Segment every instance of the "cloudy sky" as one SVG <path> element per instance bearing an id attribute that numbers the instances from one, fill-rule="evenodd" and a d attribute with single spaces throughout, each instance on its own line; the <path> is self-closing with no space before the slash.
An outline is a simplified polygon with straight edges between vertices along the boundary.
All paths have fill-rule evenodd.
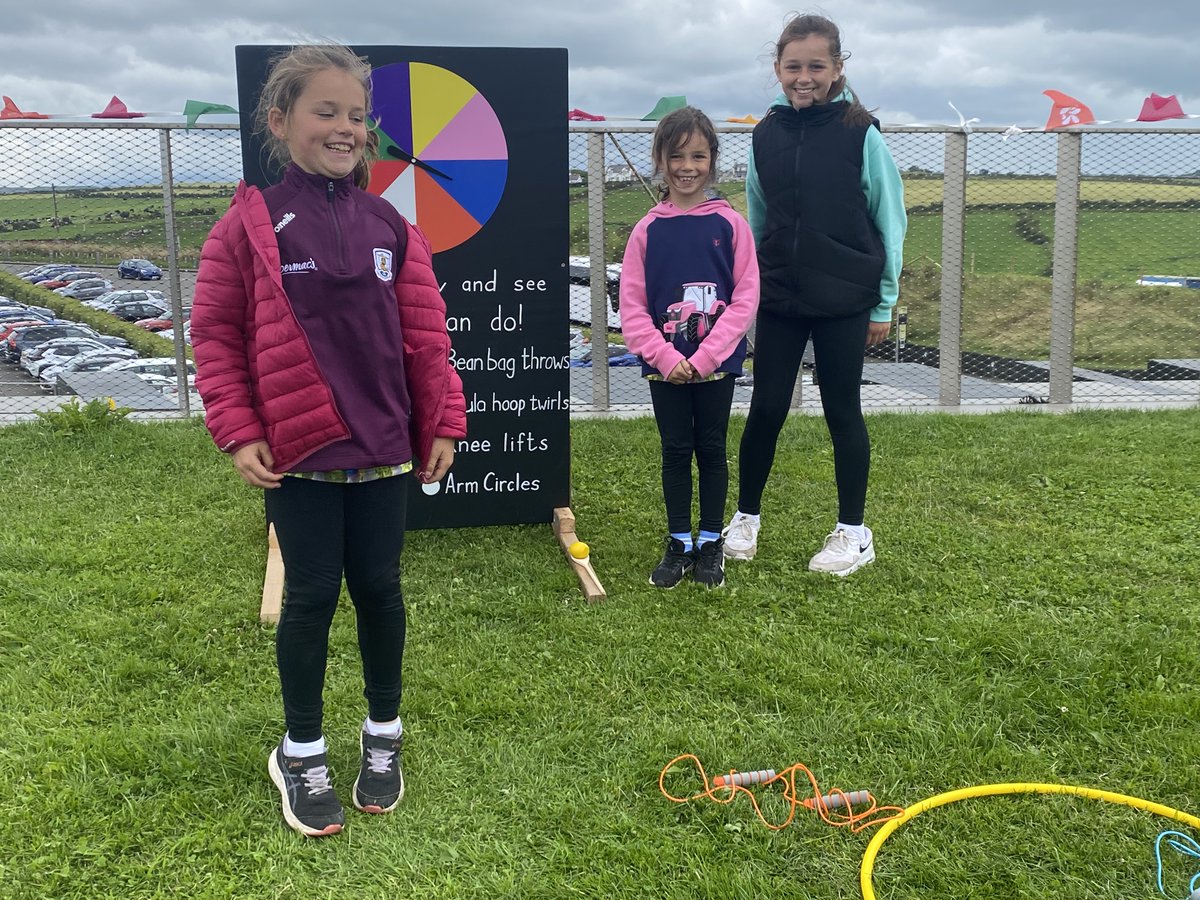
<path id="1" fill-rule="evenodd" d="M 566 47 L 570 55 L 570 106 L 605 115 L 641 117 L 660 96 L 682 94 L 717 118 L 762 112 L 776 92 L 771 70 L 772 46 L 791 7 L 764 0 L 420 0 L 84 0 L 5 1 L 0 41 L 0 90 L 24 109 L 62 115 L 85 115 L 102 109 L 114 93 L 137 111 L 179 113 L 188 98 L 237 105 L 233 47 L 239 44 L 280 44 L 320 38 L 360 44 Z M 858 0 L 798 9 L 826 14 L 841 25 L 849 80 L 884 123 L 958 123 L 948 103 L 985 124 L 1041 127 L 1051 107 L 1042 90 L 1053 87 L 1086 102 L 1102 121 L 1135 118 L 1149 92 L 1177 95 L 1185 112 L 1200 114 L 1200 4 L 1194 0 L 1145 0 L 1132 4 L 1107 0 Z"/>

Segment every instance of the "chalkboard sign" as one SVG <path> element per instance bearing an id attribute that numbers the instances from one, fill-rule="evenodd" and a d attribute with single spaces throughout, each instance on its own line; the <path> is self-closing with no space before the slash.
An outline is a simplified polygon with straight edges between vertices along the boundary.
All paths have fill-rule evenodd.
<path id="1" fill-rule="evenodd" d="M 409 523 L 412 528 L 551 522 L 554 508 L 570 505 L 569 405 L 567 55 L 565 49 L 465 48 L 354 46 L 373 65 L 373 122 L 380 137 L 380 158 L 373 167 L 369 191 L 387 199 L 430 238 L 453 345 L 453 363 L 463 380 L 468 409 L 468 438 L 458 444 L 454 466 L 440 484 L 410 491 Z M 271 59 L 289 49 L 285 46 L 237 46 L 236 53 L 244 178 L 263 188 L 281 176 L 267 167 L 264 145 L 252 119 Z"/>

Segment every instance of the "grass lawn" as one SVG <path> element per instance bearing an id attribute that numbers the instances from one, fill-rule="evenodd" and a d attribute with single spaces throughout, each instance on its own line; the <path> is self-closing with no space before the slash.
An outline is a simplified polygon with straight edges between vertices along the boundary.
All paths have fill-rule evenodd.
<path id="1" fill-rule="evenodd" d="M 646 585 L 663 530 L 656 433 L 651 419 L 573 423 L 574 512 L 610 599 L 586 606 L 548 525 L 412 533 L 404 562 L 409 615 L 405 702 L 407 797 L 391 817 L 349 813 L 345 834 L 313 843 L 285 829 L 264 763 L 281 730 L 271 629 L 256 622 L 265 554 L 260 495 L 242 485 L 197 423 L 129 425 L 58 437 L 38 423 L 0 429 L 10 514 L 0 544 L 0 898 L 304 897 L 858 897 L 858 866 L 872 833 L 830 829 L 805 812 L 778 834 L 758 824 L 748 803 L 672 805 L 658 793 L 659 770 L 678 753 L 696 753 L 710 772 L 807 764 L 826 788 L 871 789 L 881 803 L 909 806 L 945 790 L 1011 780 L 1100 787 L 1200 814 L 1199 631 L 1200 409 L 1153 412 L 1012 413 L 990 416 L 872 415 L 874 455 L 869 516 L 880 559 L 846 581 L 809 575 L 804 566 L 833 521 L 832 460 L 821 419 L 797 417 L 782 434 L 756 561 L 730 565 L 726 589 L 658 591 Z M 885 843 L 874 876 L 880 899 L 953 897 L 1112 900 L 1156 896 L 1153 838 L 1176 823 L 1125 807 L 1060 796 L 982 799 L 928 812 Z M 335 784 L 348 802 L 363 704 L 352 613 L 346 600 L 335 619 L 325 707 Z M 1168 859 L 1171 896 L 1183 896 L 1196 862 Z M 700 786 L 680 771 L 668 783 L 680 795 Z M 777 794 L 766 811 L 784 817 Z"/>

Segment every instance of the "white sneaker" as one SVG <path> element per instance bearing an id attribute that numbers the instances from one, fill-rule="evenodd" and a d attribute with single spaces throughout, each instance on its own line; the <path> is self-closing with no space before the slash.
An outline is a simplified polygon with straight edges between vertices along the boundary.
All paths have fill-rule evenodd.
<path id="1" fill-rule="evenodd" d="M 865 545 L 859 545 L 858 541 L 845 531 L 840 529 L 828 535 L 822 549 L 812 557 L 809 563 L 809 570 L 841 576 L 849 575 L 875 559 L 872 531 L 864 527 L 866 538 Z"/>
<path id="2" fill-rule="evenodd" d="M 722 532 L 724 543 L 723 553 L 726 558 L 749 560 L 754 558 L 757 547 L 757 538 L 760 528 L 760 520 L 738 511 L 732 518 L 729 524 Z"/>

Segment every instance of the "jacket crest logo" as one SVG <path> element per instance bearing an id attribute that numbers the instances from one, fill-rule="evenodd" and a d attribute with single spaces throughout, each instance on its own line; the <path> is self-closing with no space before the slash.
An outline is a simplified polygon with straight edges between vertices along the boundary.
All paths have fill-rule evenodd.
<path id="1" fill-rule="evenodd" d="M 382 281 L 387 282 L 392 280 L 394 275 L 393 268 L 393 251 L 381 248 L 374 248 L 373 252 L 376 276 Z"/>

